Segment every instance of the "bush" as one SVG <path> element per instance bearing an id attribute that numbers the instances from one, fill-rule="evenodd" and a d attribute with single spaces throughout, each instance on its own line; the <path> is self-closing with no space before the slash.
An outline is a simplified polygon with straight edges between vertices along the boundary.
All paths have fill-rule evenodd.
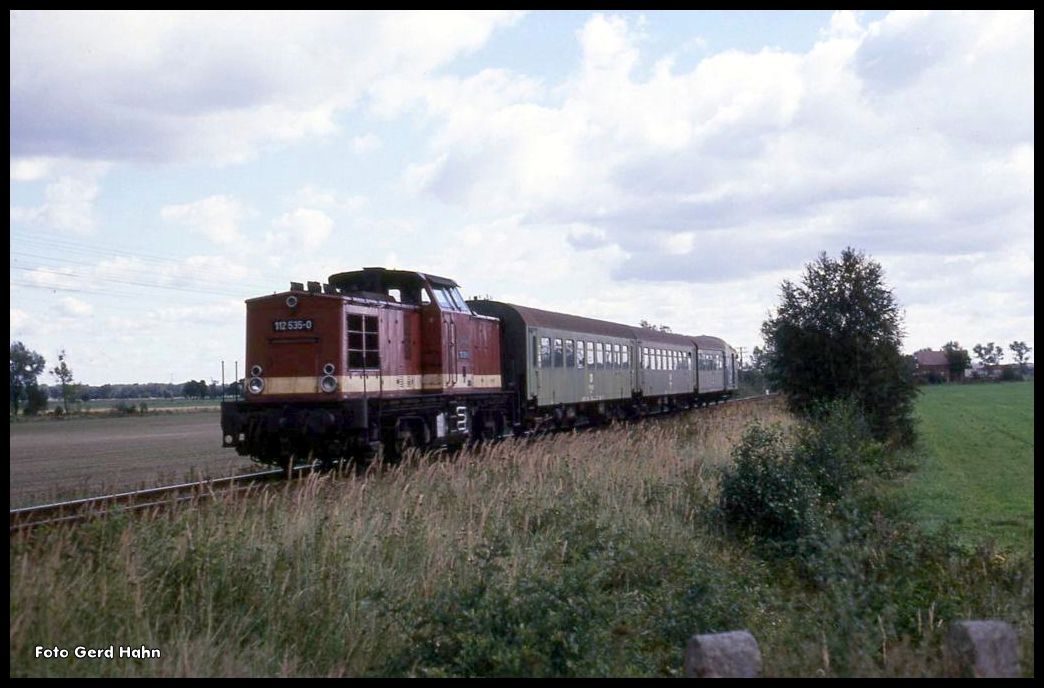
<path id="1" fill-rule="evenodd" d="M 738 531 L 769 541 L 792 542 L 815 534 L 820 529 L 821 519 L 819 508 L 820 496 L 815 479 L 809 470 L 794 458 L 794 453 L 784 437 L 782 430 L 777 426 L 766 428 L 754 423 L 745 433 L 740 443 L 733 452 L 733 465 L 724 471 L 721 486 L 720 508 L 727 523 Z"/>
<path id="2" fill-rule="evenodd" d="M 120 415 L 132 415 L 136 413 L 138 409 L 133 403 L 125 402 L 119 402 L 111 407 L 111 412 Z"/>
<path id="3" fill-rule="evenodd" d="M 852 398 L 819 405 L 811 411 L 809 420 L 798 432 L 795 460 L 807 469 L 823 497 L 832 500 L 840 499 L 869 469 L 881 466 L 885 454 L 883 446 L 874 439 L 868 423 L 857 401 Z"/>
<path id="4" fill-rule="evenodd" d="M 1022 375 L 1017 371 L 1011 368 L 1003 368 L 1001 374 L 1001 381 L 1019 381 L 1023 379 Z"/>
<path id="5" fill-rule="evenodd" d="M 48 398 L 46 393 L 37 386 L 31 386 L 26 389 L 27 399 L 23 412 L 27 416 L 36 416 L 41 412 L 46 410 L 48 403 Z"/>

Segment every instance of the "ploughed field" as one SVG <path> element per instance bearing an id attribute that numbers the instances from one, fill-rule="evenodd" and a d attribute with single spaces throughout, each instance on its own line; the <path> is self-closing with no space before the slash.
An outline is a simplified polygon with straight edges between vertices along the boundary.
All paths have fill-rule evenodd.
<path id="1" fill-rule="evenodd" d="M 114 491 L 156 486 L 203 477 L 221 477 L 259 468 L 249 460 L 221 447 L 220 414 L 211 412 L 164 415 L 99 417 L 12 423 L 10 427 L 10 507 L 28 506 L 52 500 L 94 496 Z"/>

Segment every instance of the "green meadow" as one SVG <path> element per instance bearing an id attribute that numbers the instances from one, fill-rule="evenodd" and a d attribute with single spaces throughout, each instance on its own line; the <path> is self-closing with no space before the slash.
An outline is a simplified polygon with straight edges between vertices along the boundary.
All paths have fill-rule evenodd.
<path id="1" fill-rule="evenodd" d="M 915 505 L 916 518 L 929 530 L 946 524 L 964 541 L 975 544 L 992 539 L 998 547 L 1033 552 L 1034 482 L 1034 402 L 1032 382 L 978 384 L 925 386 L 918 403 L 919 431 L 925 463 L 912 475 L 908 488 Z"/>

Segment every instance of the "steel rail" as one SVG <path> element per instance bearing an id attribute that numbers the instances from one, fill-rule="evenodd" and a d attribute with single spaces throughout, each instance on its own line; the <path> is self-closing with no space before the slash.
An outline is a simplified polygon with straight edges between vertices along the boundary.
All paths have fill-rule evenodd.
<path id="1" fill-rule="evenodd" d="M 185 501 L 248 490 L 260 483 L 285 477 L 289 474 L 285 469 L 272 469 L 253 473 L 203 480 L 145 489 L 24 507 L 10 510 L 10 531 L 24 530 L 47 524 L 79 522 L 118 511 L 133 511 L 151 508 L 158 508 Z M 301 474 L 312 466 L 293 466 L 290 474 Z"/>

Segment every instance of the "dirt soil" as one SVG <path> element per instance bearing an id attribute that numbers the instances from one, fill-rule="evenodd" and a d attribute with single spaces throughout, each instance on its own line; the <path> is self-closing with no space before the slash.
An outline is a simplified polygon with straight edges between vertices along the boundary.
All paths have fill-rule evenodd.
<path id="1" fill-rule="evenodd" d="M 54 500 L 93 496 L 114 491 L 169 484 L 201 477 L 219 477 L 264 469 L 232 450 L 221 448 L 220 414 L 215 413 L 184 413 L 140 416 L 75 418 L 10 424 L 10 500 L 12 508 Z"/>

